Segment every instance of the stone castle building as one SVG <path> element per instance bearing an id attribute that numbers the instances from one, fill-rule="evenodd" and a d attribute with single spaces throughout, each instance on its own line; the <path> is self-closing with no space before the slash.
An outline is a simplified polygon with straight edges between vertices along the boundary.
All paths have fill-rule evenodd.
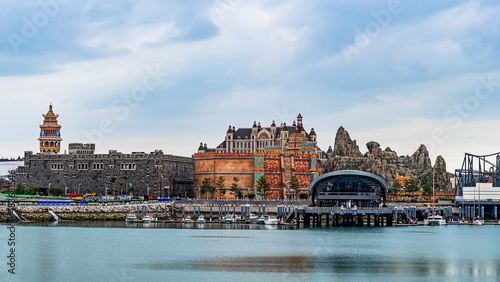
<path id="1" fill-rule="evenodd" d="M 257 182 L 263 175 L 272 188 L 266 198 L 276 199 L 293 198 L 293 192 L 288 187 L 292 175 L 296 176 L 299 182 L 301 192 L 308 193 L 308 187 L 314 178 L 319 175 L 318 162 L 318 153 L 323 153 L 317 146 L 316 134 L 313 128 L 309 134 L 303 130 L 302 117 L 299 113 L 297 120 L 292 126 L 282 125 L 278 128 L 273 121 L 271 127 L 263 128 L 255 123 L 252 128 L 241 128 L 237 130 L 233 127 L 228 129 L 225 140 L 216 148 L 209 148 L 205 145 L 200 144 L 198 151 L 194 156 L 195 167 L 194 182 L 195 195 L 199 196 L 199 190 L 205 177 L 210 179 L 213 186 L 221 176 L 225 181 L 226 193 L 223 197 L 230 198 L 235 197 L 229 192 L 234 176 L 239 179 L 238 185 L 245 194 L 256 194 Z"/>
<path id="2" fill-rule="evenodd" d="M 25 152 L 24 165 L 19 167 L 16 172 L 17 183 L 26 186 L 32 185 L 47 190 L 51 187 L 57 187 L 63 189 L 67 193 L 96 193 L 105 195 L 107 191 L 117 191 L 112 194 L 130 194 L 131 188 L 134 195 L 157 195 L 161 197 L 193 197 L 193 185 L 194 163 L 193 158 L 176 156 L 165 154 L 160 149 L 150 153 L 136 152 L 129 154 L 124 154 L 111 149 L 108 154 L 95 154 L 95 144 L 88 144 L 74 143 L 69 145 L 67 154 L 58 154 L 60 150 L 60 127 L 57 123 L 57 116 L 52 111 L 52 104 L 41 127 L 40 146 L 40 153 L 34 154 L 30 151 Z"/>

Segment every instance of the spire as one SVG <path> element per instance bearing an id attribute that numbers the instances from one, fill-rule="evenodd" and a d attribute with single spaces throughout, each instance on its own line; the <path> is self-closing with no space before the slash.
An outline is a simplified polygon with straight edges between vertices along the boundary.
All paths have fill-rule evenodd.
<path id="1" fill-rule="evenodd" d="M 302 120 L 303 119 L 300 113 L 299 114 L 297 118 L 297 130 L 299 134 L 303 132 L 301 131 L 304 131 L 303 127 Z"/>
<path id="2" fill-rule="evenodd" d="M 257 127 L 257 126 L 255 119 L 252 127 Z"/>
<path id="3" fill-rule="evenodd" d="M 271 126 L 272 127 L 276 127 L 275 120 L 273 120 Z"/>

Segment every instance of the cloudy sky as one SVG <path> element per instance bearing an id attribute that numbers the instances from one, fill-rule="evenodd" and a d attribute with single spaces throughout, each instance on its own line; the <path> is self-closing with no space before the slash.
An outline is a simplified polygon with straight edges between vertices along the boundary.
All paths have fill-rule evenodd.
<path id="1" fill-rule="evenodd" d="M 73 142 L 95 142 L 99 153 L 114 149 L 124 152 L 162 150 L 166 153 L 191 156 L 202 141 L 212 148 L 222 141 L 228 126 L 250 127 L 255 119 L 267 127 L 274 120 L 291 124 L 300 111 L 306 128 L 315 127 L 321 149 L 325 150 L 333 143 L 338 126 L 344 126 L 365 153 L 367 142 L 373 140 L 404 155 L 410 155 L 424 142 L 429 149 L 433 162 L 438 155 L 444 155 L 450 172 L 460 166 L 465 152 L 484 154 L 500 151 L 499 111 L 500 101 L 500 5 L 495 1 L 261 1 L 224 0 L 210 1 L 72 1 L 65 0 L 10 1 L 2 0 L 0 14 L 0 83 L 2 130 L 0 157 L 22 156 L 25 150 L 38 151 L 39 125 L 51 102 L 62 126 L 63 148 Z"/>

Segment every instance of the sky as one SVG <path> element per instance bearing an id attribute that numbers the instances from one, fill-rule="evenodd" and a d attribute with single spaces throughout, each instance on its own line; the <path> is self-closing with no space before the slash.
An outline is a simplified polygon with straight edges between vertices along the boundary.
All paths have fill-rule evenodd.
<path id="1" fill-rule="evenodd" d="M 202 142 L 213 148 L 223 141 L 228 126 L 251 127 L 254 120 L 267 127 L 273 122 L 291 124 L 300 112 L 307 130 L 314 128 L 318 136 L 318 145 L 324 150 L 333 145 L 337 129 L 342 125 L 358 143 L 363 153 L 367 151 L 365 143 L 374 140 L 402 155 L 411 155 L 422 143 L 428 147 L 432 163 L 439 154 L 448 162 L 448 172 L 460 167 L 465 153 L 488 154 L 500 151 L 500 111 L 500 4 L 496 1 L 347 1 L 254 1 L 232 0 L 200 1 L 77 1 L 64 0 L 12 1 L 0 0 L 0 115 L 3 125 L 0 141 L 0 157 L 24 156 L 24 151 L 38 152 L 39 126 L 51 102 L 62 126 L 62 152 L 72 143 L 96 143 L 96 153 L 105 153 L 113 149 L 123 152 L 150 152 L 160 148 L 166 154 L 191 156 Z"/>

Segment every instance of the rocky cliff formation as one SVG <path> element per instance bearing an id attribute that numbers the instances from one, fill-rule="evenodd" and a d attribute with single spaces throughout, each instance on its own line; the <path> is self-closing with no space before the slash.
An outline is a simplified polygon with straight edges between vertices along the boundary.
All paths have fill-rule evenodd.
<path id="1" fill-rule="evenodd" d="M 360 151 L 358 145 L 357 147 L 356 141 L 351 140 L 351 139 L 348 132 L 341 126 L 338 130 L 336 135 L 333 156 L 342 156 L 355 157 L 359 157 L 363 156 Z"/>
<path id="2" fill-rule="evenodd" d="M 388 147 L 384 150 L 382 150 L 379 143 L 372 141 L 367 143 L 368 152 L 364 155 L 360 152 L 355 140 L 351 140 L 348 132 L 342 127 L 340 127 L 335 138 L 334 151 L 333 157 L 323 164 L 324 173 L 339 170 L 361 170 L 381 176 L 391 187 L 397 173 L 402 176 L 408 176 L 417 179 L 418 183 L 423 186 L 427 183 L 432 184 L 432 166 L 427 149 L 425 145 L 421 145 L 415 153 L 411 156 L 399 156 Z M 446 172 L 446 163 L 442 156 L 438 156 L 435 165 L 435 173 L 436 187 L 442 190 L 451 190 L 450 174 Z"/>

